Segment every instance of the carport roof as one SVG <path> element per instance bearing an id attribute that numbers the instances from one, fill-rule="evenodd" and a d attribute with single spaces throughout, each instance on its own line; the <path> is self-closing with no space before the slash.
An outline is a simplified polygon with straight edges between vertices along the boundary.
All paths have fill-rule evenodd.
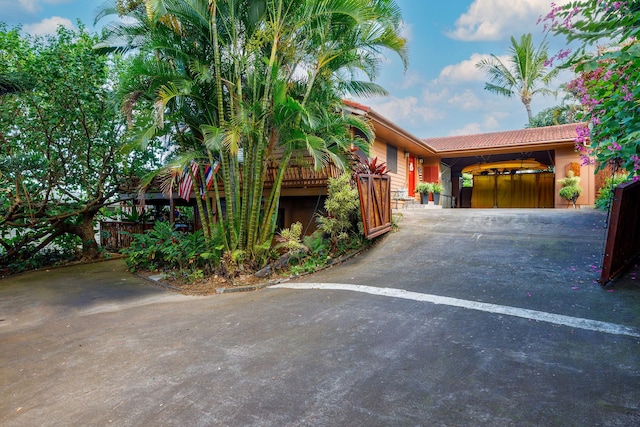
<path id="1" fill-rule="evenodd" d="M 423 139 L 424 143 L 431 147 L 438 154 L 448 153 L 452 154 L 457 151 L 473 151 L 487 149 L 505 149 L 526 146 L 531 150 L 544 149 L 550 144 L 567 143 L 573 143 L 577 136 L 576 129 L 581 123 L 568 124 L 545 127 L 488 133 L 430 138 Z"/>

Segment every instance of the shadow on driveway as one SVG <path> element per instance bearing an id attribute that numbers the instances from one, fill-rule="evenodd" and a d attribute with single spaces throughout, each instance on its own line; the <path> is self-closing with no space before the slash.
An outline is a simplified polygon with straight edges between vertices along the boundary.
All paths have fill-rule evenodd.
<path id="1" fill-rule="evenodd" d="M 151 304 L 157 302 L 185 299 L 178 295 L 167 291 L 129 273 L 123 260 L 111 260 L 74 266 L 48 269 L 11 276 L 0 280 L 0 332 L 35 326 L 57 318 L 84 315 L 94 312 L 118 310 L 133 306 Z"/>

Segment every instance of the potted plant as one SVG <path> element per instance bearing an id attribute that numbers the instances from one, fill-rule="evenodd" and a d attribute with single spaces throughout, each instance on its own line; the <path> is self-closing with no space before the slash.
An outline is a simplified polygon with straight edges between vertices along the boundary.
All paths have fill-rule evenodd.
<path id="1" fill-rule="evenodd" d="M 559 192 L 559 196 L 569 201 L 573 204 L 574 209 L 576 209 L 576 204 L 577 200 L 582 193 L 582 189 L 580 186 L 580 177 L 574 176 L 574 173 L 571 169 L 567 174 L 566 178 L 560 179 L 558 181 L 562 187 Z"/>
<path id="2" fill-rule="evenodd" d="M 440 184 L 436 182 L 437 183 L 431 183 L 433 196 L 434 203 L 435 205 L 439 205 L 440 194 L 443 192 L 443 188 Z"/>
<path id="3" fill-rule="evenodd" d="M 421 182 L 416 185 L 415 191 L 421 194 L 421 203 L 424 204 L 428 204 L 429 194 L 433 192 L 432 187 L 432 183 Z"/>

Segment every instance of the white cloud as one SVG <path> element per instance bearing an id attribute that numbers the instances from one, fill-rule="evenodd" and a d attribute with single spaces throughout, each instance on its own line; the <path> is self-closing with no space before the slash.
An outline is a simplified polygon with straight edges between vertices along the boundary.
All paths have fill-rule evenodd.
<path id="1" fill-rule="evenodd" d="M 430 105 L 432 104 L 436 104 L 445 100 L 450 97 L 450 92 L 448 88 L 444 87 L 437 91 L 433 91 L 428 88 L 424 89 L 422 95 L 422 100 L 426 103 Z"/>
<path id="2" fill-rule="evenodd" d="M 424 84 L 425 80 L 423 76 L 417 72 L 411 71 L 407 71 L 399 82 L 394 82 L 393 85 L 394 86 L 401 89 L 409 89 L 416 86 L 420 86 Z"/>
<path id="3" fill-rule="evenodd" d="M 448 103 L 458 109 L 466 111 L 471 111 L 481 109 L 486 104 L 470 89 L 465 89 L 463 92 L 457 93 L 452 97 L 448 99 Z"/>
<path id="4" fill-rule="evenodd" d="M 460 128 L 454 129 L 450 131 L 448 136 L 470 135 L 482 133 L 482 128 L 480 124 L 476 122 L 472 122 L 474 123 L 469 123 Z"/>
<path id="5" fill-rule="evenodd" d="M 75 28 L 74 24 L 68 19 L 60 17 L 55 16 L 53 17 L 47 18 L 37 23 L 33 24 L 27 24 L 23 26 L 23 31 L 32 35 L 41 35 L 52 34 L 56 32 L 57 28 L 61 25 L 65 27 L 70 29 Z"/>
<path id="6" fill-rule="evenodd" d="M 508 116 L 505 112 L 494 111 L 484 116 L 483 122 L 473 122 L 465 124 L 463 127 L 455 129 L 449 132 L 449 136 L 466 135 L 476 134 L 496 131 L 503 124 L 502 121 Z"/>
<path id="7" fill-rule="evenodd" d="M 537 21 L 539 17 L 547 14 L 550 10 L 550 0 L 475 0 L 469 7 L 467 11 L 458 18 L 455 24 L 455 29 L 447 33 L 450 38 L 467 41 L 490 40 L 499 40 L 505 36 L 535 31 Z M 556 4 L 561 5 L 567 4 L 571 0 L 556 0 Z"/>
<path id="8" fill-rule="evenodd" d="M 416 97 L 408 96 L 403 98 L 391 97 L 383 98 L 378 101 L 371 99 L 356 99 L 356 101 L 370 107 L 379 114 L 392 122 L 399 124 L 404 124 L 405 126 L 414 125 L 419 125 L 426 122 L 432 122 L 443 118 L 444 114 L 438 109 L 422 105 Z"/>
<path id="9" fill-rule="evenodd" d="M 36 12 L 41 9 L 40 8 L 39 1 L 35 0 L 18 0 L 18 5 L 27 12 L 32 12 L 30 13 Z M 10 2 L 5 2 L 8 3 Z"/>
<path id="10" fill-rule="evenodd" d="M 0 0 L 1 21 L 9 21 L 13 19 L 23 18 L 25 14 L 33 14 L 39 12 L 41 9 L 39 0 Z"/>
<path id="11" fill-rule="evenodd" d="M 456 83 L 461 82 L 484 81 L 486 80 L 484 72 L 477 68 L 476 64 L 483 60 L 493 58 L 488 54 L 473 53 L 470 58 L 462 61 L 456 64 L 446 66 L 441 71 L 436 81 L 438 83 Z M 497 56 L 503 63 L 507 63 L 509 59 L 507 55 L 503 56 Z"/>
<path id="12" fill-rule="evenodd" d="M 3 10 L 10 8 L 15 8 L 17 3 L 17 8 L 21 9 L 23 12 L 30 13 L 34 13 L 39 12 L 42 8 L 40 3 L 51 4 L 62 4 L 67 3 L 72 0 L 19 0 L 16 2 L 15 0 L 0 0 L 0 5 Z"/>
<path id="13" fill-rule="evenodd" d="M 25 22 L 28 18 L 28 16 L 33 16 L 43 11 L 43 4 L 61 4 L 69 2 L 73 0 L 0 0 L 0 12 L 1 10 L 0 20 L 9 23 Z"/>
<path id="14" fill-rule="evenodd" d="M 400 31 L 401 37 L 405 38 L 408 42 L 410 42 L 414 40 L 413 35 L 413 25 L 411 24 L 404 23 L 401 28 Z"/>

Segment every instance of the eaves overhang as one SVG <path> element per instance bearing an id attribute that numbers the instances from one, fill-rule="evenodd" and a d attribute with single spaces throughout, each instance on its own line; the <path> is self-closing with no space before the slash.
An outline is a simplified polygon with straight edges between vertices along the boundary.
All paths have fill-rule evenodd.
<path id="1" fill-rule="evenodd" d="M 436 155 L 435 151 L 430 147 L 421 139 L 413 135 L 370 108 L 352 101 L 344 100 L 343 103 L 345 107 L 350 113 L 366 117 L 371 121 L 375 132 L 376 138 L 390 144 L 419 157 L 432 157 Z"/>

